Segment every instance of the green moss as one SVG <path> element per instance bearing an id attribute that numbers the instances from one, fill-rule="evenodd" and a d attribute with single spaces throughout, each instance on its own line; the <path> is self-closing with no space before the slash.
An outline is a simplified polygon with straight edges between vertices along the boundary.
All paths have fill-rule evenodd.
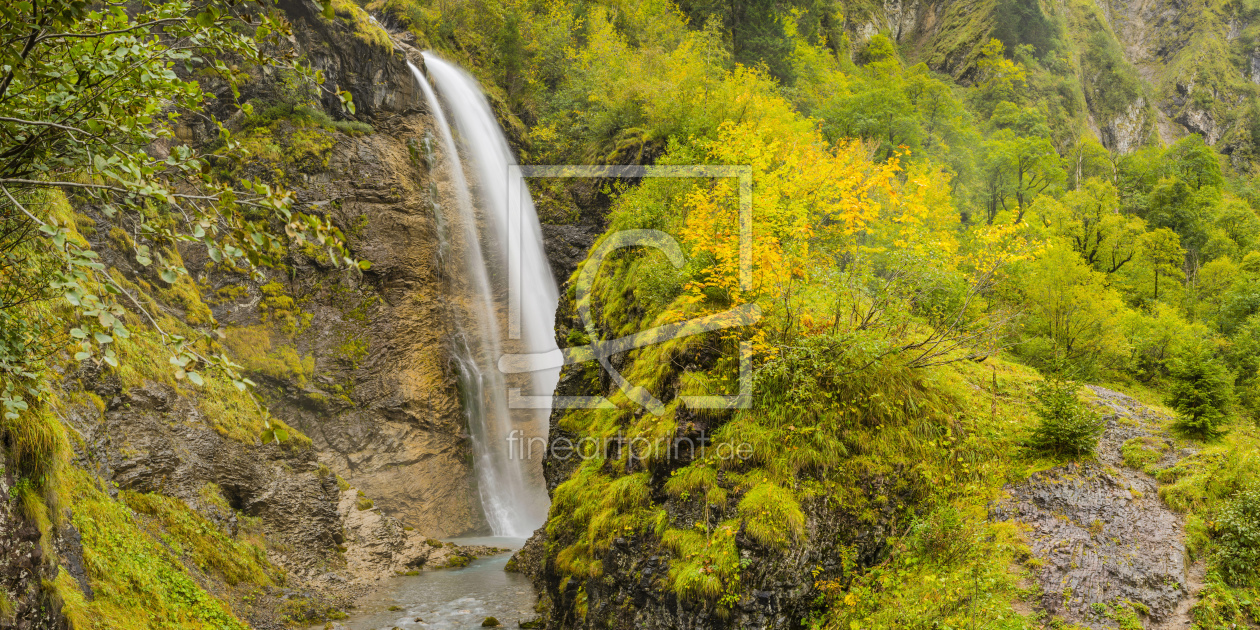
<path id="1" fill-rule="evenodd" d="M 738 522 L 731 521 L 721 524 L 711 534 L 702 528 L 684 530 L 670 529 L 662 536 L 662 544 L 672 552 L 673 559 L 670 564 L 669 587 L 681 596 L 714 604 L 721 602 L 723 598 L 738 596 L 740 581 L 740 567 L 738 550 L 733 539 L 739 527 Z"/>
<path id="2" fill-rule="evenodd" d="M 18 504 L 20 505 L 23 516 L 36 527 L 40 535 L 39 542 L 45 554 L 50 557 L 54 557 L 52 537 L 53 515 L 40 491 L 29 481 L 29 480 L 24 479 L 15 486 Z M 49 489 L 55 491 L 50 485 Z"/>
<path id="3" fill-rule="evenodd" d="M 273 281 L 260 287 L 263 297 L 260 303 L 259 308 L 263 323 L 272 323 L 278 326 L 282 332 L 290 336 L 300 333 L 308 327 L 314 315 L 302 311 L 293 297 L 288 294 L 284 286 L 278 282 Z"/>
<path id="4" fill-rule="evenodd" d="M 180 500 L 153 493 L 143 494 L 125 491 L 120 494 L 120 500 L 137 513 L 149 516 L 165 541 L 185 559 L 204 572 L 213 574 L 232 586 L 244 583 L 260 586 L 271 586 L 283 583 L 283 573 L 269 563 L 261 546 L 235 540 L 225 535 Z"/>
<path id="5" fill-rule="evenodd" d="M 351 370 L 357 370 L 361 361 L 367 356 L 369 349 L 369 343 L 367 339 L 356 335 L 347 335 L 341 344 L 339 344 L 335 350 L 336 356 L 341 360 L 349 364 Z"/>
<path id="6" fill-rule="evenodd" d="M 169 284 L 166 288 L 158 290 L 158 296 L 163 302 L 177 307 L 184 311 L 184 321 L 188 326 L 197 327 L 212 327 L 216 323 L 208 306 L 202 301 L 199 288 L 189 276 L 180 275 L 174 284 Z"/>
<path id="7" fill-rule="evenodd" d="M 1150 465 L 1160 460 L 1168 447 L 1167 443 L 1162 439 L 1154 436 L 1147 436 L 1129 439 L 1121 446 L 1121 452 L 1126 466 L 1133 468 L 1144 470 Z"/>
<path id="8" fill-rule="evenodd" d="M 772 547 L 785 547 L 790 543 L 797 542 L 803 534 L 804 515 L 793 493 L 772 483 L 762 483 L 748 491 L 738 505 L 738 511 L 744 523 L 744 528 L 748 535 L 765 545 Z"/>
<path id="9" fill-rule="evenodd" d="M 332 0 L 331 6 L 334 14 L 339 21 L 349 25 L 355 37 L 374 46 L 389 50 L 393 50 L 393 44 L 386 32 L 372 21 L 364 10 L 350 0 Z"/>
<path id="10" fill-rule="evenodd" d="M 205 504 L 215 506 L 228 513 L 232 513 L 232 509 L 222 491 L 221 487 L 212 482 L 206 482 L 198 491 L 198 496 Z"/>
<path id="11" fill-rule="evenodd" d="M 220 304 L 226 304 L 238 302 L 242 300 L 248 296 L 248 291 L 244 286 L 236 284 L 232 284 L 216 290 L 215 295 L 215 303 Z"/>
<path id="12" fill-rule="evenodd" d="M 295 381 L 299 387 L 304 387 L 315 372 L 315 359 L 313 355 L 301 356 L 294 347 L 287 345 L 273 347 L 271 333 L 266 326 L 239 327 L 228 327 L 225 343 L 235 359 L 247 370 L 259 373 L 274 379 Z"/>
<path id="13" fill-rule="evenodd" d="M 78 583 L 64 568 L 58 567 L 55 579 L 51 581 L 43 580 L 42 587 L 69 622 L 69 627 L 75 630 L 94 628 L 94 626 L 86 613 L 87 606 L 86 599 L 79 587 Z"/>
<path id="14" fill-rule="evenodd" d="M 178 555 L 154 539 L 123 504 L 113 501 L 95 486 L 85 473 L 75 470 L 69 473 L 68 484 L 74 525 L 82 537 L 84 563 L 95 597 L 91 602 L 64 598 L 70 614 L 89 621 L 87 628 L 127 630 L 146 628 L 231 629 L 245 630 L 247 626 L 234 615 L 230 605 L 203 590 L 187 572 Z M 203 522 L 192 535 L 206 537 L 214 528 Z M 215 553 L 228 554 L 234 548 L 230 546 Z"/>
<path id="15" fill-rule="evenodd" d="M 19 475 L 33 479 L 40 483 L 49 478 L 59 469 L 67 451 L 67 440 L 65 431 L 61 424 L 46 406 L 39 406 L 20 413 L 17 418 L 5 418 L 0 415 L 0 425 L 7 435 L 9 461 Z"/>
<path id="16" fill-rule="evenodd" d="M 332 147 L 337 143 L 335 135 L 320 127 L 300 127 L 292 132 L 287 139 L 287 150 L 285 154 L 286 161 L 293 164 L 300 164 L 307 161 L 319 164 L 326 168 L 329 162 Z"/>

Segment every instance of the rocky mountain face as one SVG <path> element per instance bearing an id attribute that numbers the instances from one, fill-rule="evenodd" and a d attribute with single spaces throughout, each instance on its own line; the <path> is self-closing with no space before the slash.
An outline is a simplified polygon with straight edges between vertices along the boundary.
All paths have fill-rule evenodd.
<path id="1" fill-rule="evenodd" d="M 977 79 L 975 63 L 981 46 L 993 36 L 1004 41 L 1009 49 L 1026 44 L 1050 76 L 1070 78 L 1074 94 L 1067 95 L 1068 108 L 1079 107 L 1104 147 L 1126 154 L 1155 139 L 1167 143 L 1195 132 L 1243 165 L 1255 149 L 1251 131 L 1258 117 L 1246 104 L 1260 92 L 1260 50 L 1256 34 L 1260 32 L 1260 16 L 1244 4 L 1223 2 L 1186 3 L 1175 0 L 1067 0 L 1024 3 L 1013 0 L 886 0 L 880 4 L 854 3 L 846 22 L 856 45 L 883 31 L 902 45 L 909 58 L 951 75 L 966 84 Z"/>
<path id="2" fill-rule="evenodd" d="M 440 266 L 434 212 L 443 195 L 428 177 L 429 162 L 419 147 L 436 135 L 403 51 L 387 40 L 371 42 L 344 21 L 322 19 L 314 2 L 282 3 L 293 24 L 297 50 L 333 84 L 353 93 L 358 119 L 372 123 L 373 133 L 325 137 L 326 149 L 314 159 L 281 165 L 302 210 L 332 217 L 344 230 L 355 253 L 373 264 L 360 278 L 331 268 L 318 251 L 295 252 L 288 271 L 259 282 L 229 273 L 200 271 L 211 292 L 224 297 L 211 307 L 217 319 L 231 330 L 248 331 L 236 345 L 245 363 L 265 382 L 269 409 L 311 437 L 318 459 L 372 498 L 378 507 L 432 536 L 451 536 L 477 529 L 482 524 L 468 461 L 468 442 L 447 349 L 451 328 L 446 282 Z M 297 325 L 279 333 L 264 313 L 267 302 L 292 298 Z M 274 356 L 299 356 L 300 370 L 271 370 Z M 262 357 L 249 357 L 256 336 L 272 346 Z M 335 97 L 324 93 L 325 107 L 338 112 Z M 262 162 L 251 167 L 263 172 L 272 165 Z"/>
<path id="3" fill-rule="evenodd" d="M 124 240 L 141 238 L 134 226 L 117 223 L 92 205 L 75 205 L 83 235 L 159 319 L 171 318 L 194 328 L 217 322 L 223 347 L 255 382 L 271 417 L 296 430 L 281 441 L 275 433 L 248 434 L 239 418 L 253 410 L 174 381 L 165 376 L 165 355 L 130 357 L 147 367 L 129 372 L 76 364 L 63 373 L 58 419 L 71 435 L 67 470 L 87 472 L 90 483 L 118 502 L 121 493 L 151 493 L 180 500 L 224 536 L 264 541 L 267 562 L 282 570 L 284 588 L 265 588 L 243 599 L 205 567 L 186 567 L 196 583 L 226 600 L 254 627 L 284 627 L 286 621 L 323 619 L 377 581 L 402 573 L 455 564 L 500 550 L 457 547 L 435 540 L 484 529 L 470 462 L 470 448 L 449 353 L 452 290 L 439 258 L 435 213 L 449 194 L 430 177 L 430 169 L 446 156 L 436 155 L 434 124 L 406 62 L 424 63 L 417 52 L 391 40 L 361 14 L 325 18 L 310 0 L 280 2 L 294 26 L 291 46 L 333 84 L 351 92 L 358 111 L 351 117 L 330 92 L 316 94 L 324 112 L 306 120 L 289 114 L 251 119 L 236 109 L 227 86 L 204 80 L 219 100 L 210 110 L 255 153 L 247 162 L 216 161 L 226 176 L 258 178 L 293 191 L 298 210 L 331 218 L 342 229 L 354 254 L 372 264 L 362 275 L 338 269 L 315 246 L 295 247 L 262 279 L 212 262 L 201 248 L 183 247 L 168 255 L 180 257 L 195 282 L 169 286 L 127 253 Z M 0 587 L 0 628 L 64 628 L 53 584 L 64 571 L 77 578 L 88 602 L 93 598 L 75 528 L 73 502 L 49 508 L 58 517 L 43 536 L 23 507 L 11 471 L 0 466 Z M 178 142 L 210 146 L 219 140 L 216 128 L 206 120 L 184 118 L 172 139 L 149 147 L 158 155 Z M 269 70 L 254 77 L 242 98 L 281 105 L 292 88 L 287 77 Z"/>

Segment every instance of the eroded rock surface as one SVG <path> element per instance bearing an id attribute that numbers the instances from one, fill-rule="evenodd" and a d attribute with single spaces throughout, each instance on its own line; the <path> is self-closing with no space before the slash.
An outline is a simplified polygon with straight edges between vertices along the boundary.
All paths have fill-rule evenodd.
<path id="1" fill-rule="evenodd" d="M 505 553 L 507 549 L 478 545 L 460 546 L 431 539 L 372 508 L 361 509 L 358 492 L 352 488 L 342 492 L 338 507 L 345 529 L 346 539 L 344 556 L 348 570 L 360 580 L 373 581 L 421 570 L 462 566 L 472 559 Z"/>
<path id="2" fill-rule="evenodd" d="M 1156 467 L 1169 466 L 1188 453 L 1175 448 L 1160 428 L 1165 417 L 1129 397 L 1100 387 L 1090 387 L 1097 397 L 1096 404 L 1108 422 L 1096 452 L 1097 461 L 1073 463 L 1037 473 L 1024 482 L 1006 487 L 1010 495 L 990 508 L 993 519 L 1015 520 L 1028 525 L 1031 551 L 1043 564 L 1033 572 L 1041 588 L 1040 607 L 1054 617 L 1095 628 L 1113 628 L 1116 605 L 1144 611 L 1148 628 L 1189 628 L 1185 603 L 1193 594 L 1186 584 L 1191 577 L 1186 558 L 1182 516 L 1169 509 L 1158 496 L 1158 482 L 1146 473 L 1125 467 L 1120 447 L 1133 438 L 1144 438 L 1160 446 L 1163 454 Z"/>

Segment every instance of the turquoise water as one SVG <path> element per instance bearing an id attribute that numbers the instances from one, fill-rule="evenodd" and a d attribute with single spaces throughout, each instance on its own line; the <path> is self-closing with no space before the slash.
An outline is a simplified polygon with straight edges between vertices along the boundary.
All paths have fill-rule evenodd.
<path id="1" fill-rule="evenodd" d="M 512 554 L 504 553 L 497 556 L 475 560 L 465 568 L 427 571 L 419 575 L 392 578 L 375 592 L 360 600 L 349 619 L 342 622 L 343 627 L 353 630 L 409 630 L 414 629 L 447 630 L 480 629 L 486 617 L 496 617 L 504 628 L 515 628 L 520 621 L 530 620 L 537 616 L 533 609 L 536 601 L 532 585 L 523 575 L 502 570 Z M 510 539 L 457 539 L 457 544 L 480 544 L 518 548 L 523 541 Z M 391 606 L 401 610 L 390 611 Z"/>

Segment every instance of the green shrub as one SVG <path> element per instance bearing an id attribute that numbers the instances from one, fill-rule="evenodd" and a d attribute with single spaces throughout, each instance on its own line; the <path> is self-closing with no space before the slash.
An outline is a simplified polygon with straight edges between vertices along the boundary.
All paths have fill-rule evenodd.
<path id="1" fill-rule="evenodd" d="M 1233 396 L 1231 376 L 1221 363 L 1204 351 L 1190 351 L 1172 362 L 1170 373 L 1172 383 L 1167 403 L 1177 412 L 1176 427 L 1184 432 L 1203 438 L 1213 437 L 1221 434 Z"/>
<path id="2" fill-rule="evenodd" d="M 910 527 L 907 537 L 907 546 L 921 556 L 930 557 L 943 564 L 951 564 L 969 556 L 974 549 L 976 540 L 972 528 L 958 509 L 952 505 L 946 504 L 935 509 L 925 517 L 917 518 Z"/>
<path id="3" fill-rule="evenodd" d="M 1214 556 L 1214 564 L 1226 581 L 1235 586 L 1248 586 L 1256 581 L 1260 564 L 1260 482 L 1239 492 L 1223 507 L 1215 520 L 1214 534 L 1219 548 Z"/>
<path id="4" fill-rule="evenodd" d="M 1044 381 L 1037 387 L 1035 408 L 1040 420 L 1027 444 L 1032 450 L 1057 456 L 1070 455 L 1076 456 L 1092 454 L 1105 427 L 1103 420 L 1095 413 L 1086 408 L 1077 395 L 1077 384 L 1072 381 L 1053 379 Z"/>

